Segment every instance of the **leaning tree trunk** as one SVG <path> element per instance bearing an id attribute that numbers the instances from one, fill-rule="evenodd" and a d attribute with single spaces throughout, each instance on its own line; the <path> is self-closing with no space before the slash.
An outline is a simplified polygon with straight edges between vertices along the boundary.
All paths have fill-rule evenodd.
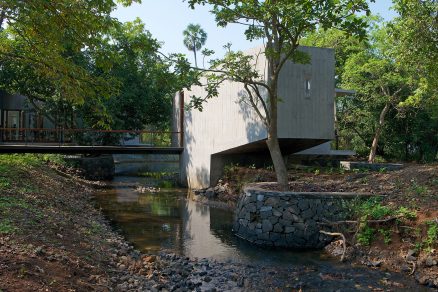
<path id="1" fill-rule="evenodd" d="M 389 102 L 385 104 L 385 106 L 380 114 L 378 127 L 377 128 L 375 132 L 375 133 L 371 147 L 369 156 L 368 161 L 370 163 L 374 163 L 377 149 L 378 143 L 383 127 L 385 121 L 385 117 L 390 108 L 390 104 Z"/>
<path id="2" fill-rule="evenodd" d="M 271 93 L 270 106 L 270 123 L 268 127 L 268 133 L 267 144 L 271 157 L 276 174 L 278 184 L 281 191 L 285 191 L 288 190 L 288 177 L 286 165 L 279 145 L 278 134 L 278 123 L 277 118 L 278 114 L 277 107 L 278 104 L 276 91 L 276 87 L 271 87 L 273 92 Z"/>

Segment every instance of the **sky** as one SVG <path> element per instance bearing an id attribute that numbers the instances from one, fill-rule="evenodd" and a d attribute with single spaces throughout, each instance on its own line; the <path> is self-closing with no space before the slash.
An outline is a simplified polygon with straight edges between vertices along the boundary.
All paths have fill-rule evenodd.
<path id="1" fill-rule="evenodd" d="M 190 61 L 193 62 L 193 53 L 189 52 L 183 44 L 183 37 L 182 33 L 189 23 L 199 24 L 206 32 L 208 36 L 204 47 L 216 51 L 216 57 L 222 56 L 224 52 L 223 46 L 229 42 L 232 43 L 233 50 L 246 50 L 256 46 L 261 43 L 250 42 L 245 39 L 243 26 L 234 24 L 224 28 L 217 27 L 213 16 L 209 11 L 208 6 L 197 6 L 195 10 L 190 9 L 187 3 L 180 0 L 142 0 L 142 4 L 134 4 L 128 7 L 120 6 L 111 14 L 122 22 L 131 21 L 138 17 L 145 23 L 146 29 L 152 33 L 153 37 L 162 42 L 162 47 L 161 51 L 166 54 L 173 53 L 185 53 Z M 378 14 L 386 20 L 390 20 L 397 15 L 393 10 L 389 10 L 392 4 L 390 0 L 376 0 L 377 3 L 370 3 L 371 10 L 373 14 Z"/>

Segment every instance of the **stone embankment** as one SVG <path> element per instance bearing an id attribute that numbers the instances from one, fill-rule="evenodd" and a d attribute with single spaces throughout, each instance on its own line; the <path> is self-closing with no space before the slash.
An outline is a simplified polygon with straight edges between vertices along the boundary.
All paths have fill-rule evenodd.
<path id="1" fill-rule="evenodd" d="M 258 245 L 294 248 L 323 248 L 332 240 L 331 236 L 320 233 L 322 223 L 329 221 L 334 222 L 347 219 L 348 211 L 344 207 L 346 200 L 369 196 L 353 193 L 326 192 L 322 193 L 314 192 L 285 192 L 273 191 L 263 188 L 268 183 L 248 185 L 244 190 L 237 205 L 235 221 L 233 228 L 236 234 L 240 237 Z"/>

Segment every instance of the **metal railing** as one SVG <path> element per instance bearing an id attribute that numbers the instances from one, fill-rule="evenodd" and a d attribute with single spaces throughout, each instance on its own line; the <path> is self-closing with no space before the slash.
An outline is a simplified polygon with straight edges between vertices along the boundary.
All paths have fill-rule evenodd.
<path id="1" fill-rule="evenodd" d="M 46 144 L 70 145 L 115 146 L 140 146 L 163 147 L 181 147 L 181 132 L 163 131 L 133 130 L 107 130 L 85 129 L 48 128 L 0 128 L 0 143 L 8 142 L 13 143 L 35 144 L 39 143 Z"/>

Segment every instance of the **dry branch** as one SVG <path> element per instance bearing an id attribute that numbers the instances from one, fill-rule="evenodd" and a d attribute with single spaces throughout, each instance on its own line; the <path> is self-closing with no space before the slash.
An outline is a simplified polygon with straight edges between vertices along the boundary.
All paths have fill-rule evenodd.
<path id="1" fill-rule="evenodd" d="M 320 229 L 320 233 L 332 236 L 338 236 L 342 237 L 343 249 L 343 253 L 342 253 L 340 261 L 343 262 L 345 257 L 346 249 L 346 240 L 345 235 L 339 232 L 329 232 L 321 230 Z"/>
<path id="2" fill-rule="evenodd" d="M 343 224 L 359 224 L 362 222 L 358 220 L 348 220 L 338 221 L 334 222 L 323 219 L 324 222 L 319 222 L 320 225 L 333 226 L 337 226 Z M 390 222 L 401 218 L 405 216 L 401 215 L 400 216 L 396 216 L 387 218 L 386 219 L 370 220 L 366 220 L 367 223 L 376 223 L 374 224 L 385 223 Z"/>

